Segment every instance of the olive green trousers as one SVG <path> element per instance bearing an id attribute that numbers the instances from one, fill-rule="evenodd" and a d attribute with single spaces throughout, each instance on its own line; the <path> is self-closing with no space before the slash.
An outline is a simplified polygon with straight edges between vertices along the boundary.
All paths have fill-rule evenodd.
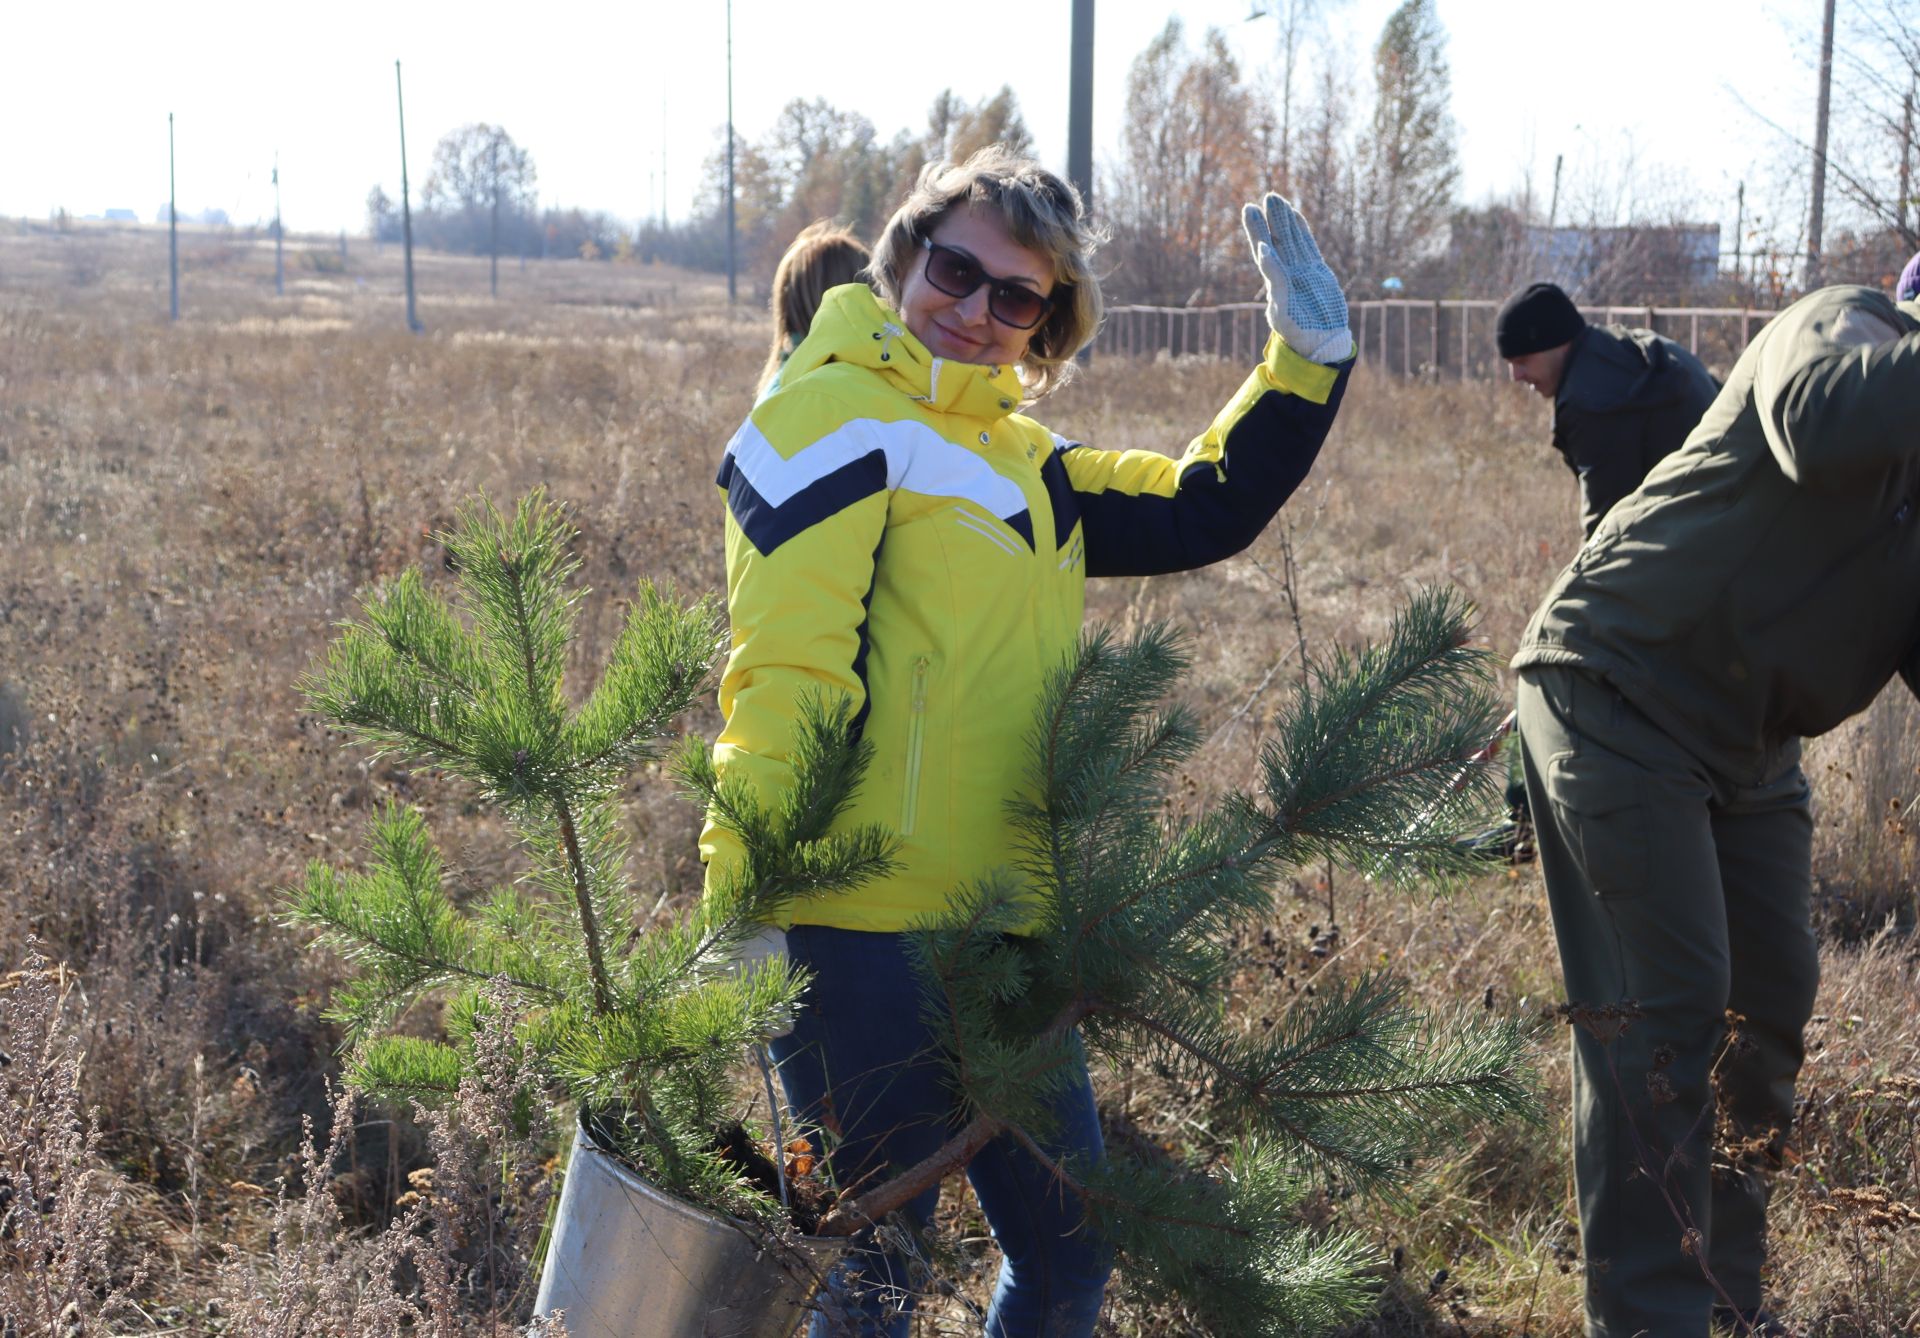
<path id="1" fill-rule="evenodd" d="M 1759 1306 L 1769 1175 L 1792 1123 L 1794 1086 L 1817 985 L 1818 961 L 1810 920 L 1811 826 L 1806 781 L 1795 763 L 1760 784 L 1739 784 L 1706 768 L 1602 680 L 1575 669 L 1534 666 L 1520 672 L 1518 711 L 1529 794 L 1573 1026 L 1572 1143 L 1586 1279 L 1587 1332 L 1607 1338 L 1705 1338 L 1714 1305 Z"/>

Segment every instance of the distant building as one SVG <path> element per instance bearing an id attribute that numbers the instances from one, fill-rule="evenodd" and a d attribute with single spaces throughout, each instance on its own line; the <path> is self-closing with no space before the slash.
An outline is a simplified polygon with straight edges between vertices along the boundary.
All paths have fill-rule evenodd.
<path id="1" fill-rule="evenodd" d="M 134 210 L 123 208 L 109 208 L 104 211 L 104 219 L 109 222 L 138 223 L 138 217 Z"/>
<path id="2" fill-rule="evenodd" d="M 1596 303 L 1673 302 L 1713 286 L 1719 277 L 1720 227 L 1716 224 L 1676 224 L 1589 228 L 1528 226 L 1525 244 L 1536 276 L 1554 280 L 1580 301 Z"/>
<path id="3" fill-rule="evenodd" d="M 197 223 L 203 225 L 222 228 L 230 226 L 230 218 L 225 210 L 213 207 L 206 207 L 197 214 L 181 211 L 178 216 L 179 223 Z M 162 203 L 156 211 L 155 222 L 168 223 L 170 210 L 166 203 Z"/>

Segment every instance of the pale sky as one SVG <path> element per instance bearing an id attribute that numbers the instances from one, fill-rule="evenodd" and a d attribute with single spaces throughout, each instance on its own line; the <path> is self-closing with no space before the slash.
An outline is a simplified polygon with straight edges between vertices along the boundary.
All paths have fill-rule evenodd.
<path id="1" fill-rule="evenodd" d="M 272 217 L 271 165 L 278 151 L 289 231 L 363 230 L 366 192 L 377 181 L 397 196 L 399 169 L 393 61 L 404 62 L 410 173 L 416 197 L 439 136 L 468 121 L 501 123 L 534 156 L 542 203 L 585 206 L 632 220 L 657 210 L 664 147 L 667 212 L 683 217 L 727 107 L 724 0 L 641 0 L 628 4 L 491 5 L 333 0 L 314 5 L 142 0 L 5 0 L 0 6 L 0 216 L 44 218 L 58 206 L 80 216 L 122 206 L 149 220 L 167 197 L 167 112 L 175 112 L 180 209 L 224 208 L 236 224 Z M 1466 200 L 1513 191 L 1530 170 L 1543 198 L 1560 152 L 1571 178 L 1632 156 L 1640 182 L 1681 182 L 1703 221 L 1732 225 L 1734 187 L 1778 162 L 1779 144 L 1730 96 L 1728 84 L 1810 139 L 1814 80 L 1776 11 L 1791 7 L 1796 38 L 1818 20 L 1811 0 L 1633 0 L 1437 0 L 1447 30 Z M 1045 162 L 1064 170 L 1071 0 L 992 6 L 889 4 L 837 24 L 809 16 L 831 8 L 785 0 L 733 0 L 735 124 L 745 138 L 763 136 L 786 100 L 816 96 L 868 115 L 884 141 L 901 128 L 921 129 L 934 92 L 948 86 L 970 102 L 1011 83 Z M 1116 154 L 1127 67 L 1173 12 L 1165 0 L 1097 0 L 1095 154 L 1102 163 Z M 1253 0 L 1182 0 L 1191 42 L 1210 24 L 1225 28 L 1248 73 L 1278 67 L 1275 22 L 1247 17 Z M 1328 2 L 1327 42 L 1358 81 L 1368 78 L 1367 52 L 1394 0 Z"/>

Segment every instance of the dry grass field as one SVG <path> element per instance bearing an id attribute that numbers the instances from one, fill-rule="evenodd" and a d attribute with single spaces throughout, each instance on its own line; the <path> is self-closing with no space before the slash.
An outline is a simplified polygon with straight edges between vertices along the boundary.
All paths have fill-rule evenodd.
<path id="1" fill-rule="evenodd" d="M 277 921 L 282 893 L 311 858 L 354 860 L 371 806 L 393 796 L 429 812 L 460 885 L 478 889 L 516 874 L 513 846 L 455 787 L 346 748 L 302 710 L 295 683 L 364 587 L 411 566 L 440 567 L 435 533 L 476 490 L 506 502 L 542 483 L 573 510 L 586 563 L 581 653 L 597 659 L 641 576 L 707 591 L 722 581 L 714 463 L 749 401 L 767 325 L 707 276 L 588 262 L 504 263 L 496 302 L 482 262 L 424 255 L 418 265 L 424 335 L 406 334 L 397 252 L 295 243 L 276 298 L 271 246 L 200 232 L 183 237 L 182 321 L 168 324 L 165 234 L 0 223 L 0 513 L 11 537 L 0 565 L 0 822 L 0 1091 L 0 1307 L 10 1333 L 345 1333 L 262 1300 L 268 1284 L 314 1269 L 351 1291 L 406 1197 L 428 1155 L 425 1133 L 402 1112 L 361 1109 L 320 1177 L 302 1176 L 302 1120 L 328 1130 L 338 1034 L 320 1016 L 341 969 Z M 1547 408 L 1513 386 L 1390 384 L 1361 370 L 1310 483 L 1251 552 L 1208 572 L 1093 586 L 1091 616 L 1123 626 L 1166 618 L 1193 634 L 1197 669 L 1182 691 L 1212 732 L 1173 803 L 1192 807 L 1250 781 L 1267 722 L 1297 684 L 1300 639 L 1316 654 L 1379 634 L 1409 590 L 1450 581 L 1477 603 L 1485 645 L 1504 655 L 1578 534 L 1574 483 L 1546 446 Z M 1383 1303 L 1366 1334 L 1576 1333 L 1580 1281 L 1564 1145 L 1565 1061 L 1551 933 L 1536 870 L 1499 868 L 1445 897 L 1380 891 L 1351 873 L 1303 870 L 1247 957 L 1235 1008 L 1252 1028 L 1325 980 L 1370 967 L 1401 973 L 1428 1004 L 1534 1017 L 1547 1123 L 1486 1131 L 1441 1160 L 1397 1203 L 1326 1191 L 1313 1211 L 1378 1241 Z M 1778 1180 L 1772 1296 L 1796 1333 L 1920 1333 L 1920 946 L 1913 937 L 1920 714 L 1899 691 L 1812 749 L 1825 977 L 1790 1162 Z M 1037 411 L 1055 429 L 1106 446 L 1179 450 L 1243 374 L 1210 361 L 1100 362 Z M 636 878 L 659 888 L 663 915 L 696 893 L 695 815 L 644 775 L 629 801 Z M 1205 1150 L 1221 1140 L 1143 1073 L 1109 1083 L 1114 1127 Z M 953 1194 L 955 1294 L 925 1311 L 925 1333 L 978 1332 L 967 1303 L 987 1282 L 970 1206 Z M 435 1332 L 510 1332 L 528 1293 L 463 1294 L 445 1285 Z M 1119 1286 L 1108 1317 L 1115 1334 L 1193 1333 L 1180 1315 L 1137 1305 Z M 712 734 L 712 707 L 686 726 Z M 15 1194 L 36 1173 L 43 1199 Z"/>

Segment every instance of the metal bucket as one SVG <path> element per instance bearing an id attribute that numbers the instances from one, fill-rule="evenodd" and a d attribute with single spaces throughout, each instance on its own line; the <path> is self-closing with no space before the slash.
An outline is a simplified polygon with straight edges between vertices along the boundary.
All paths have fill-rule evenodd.
<path id="1" fill-rule="evenodd" d="M 788 1338 L 807 1317 L 807 1302 L 845 1247 L 844 1240 L 807 1237 L 774 1240 L 746 1223 L 704 1211 L 655 1189 L 577 1128 L 536 1301 L 536 1314 L 565 1310 L 563 1322 L 569 1338 Z"/>

